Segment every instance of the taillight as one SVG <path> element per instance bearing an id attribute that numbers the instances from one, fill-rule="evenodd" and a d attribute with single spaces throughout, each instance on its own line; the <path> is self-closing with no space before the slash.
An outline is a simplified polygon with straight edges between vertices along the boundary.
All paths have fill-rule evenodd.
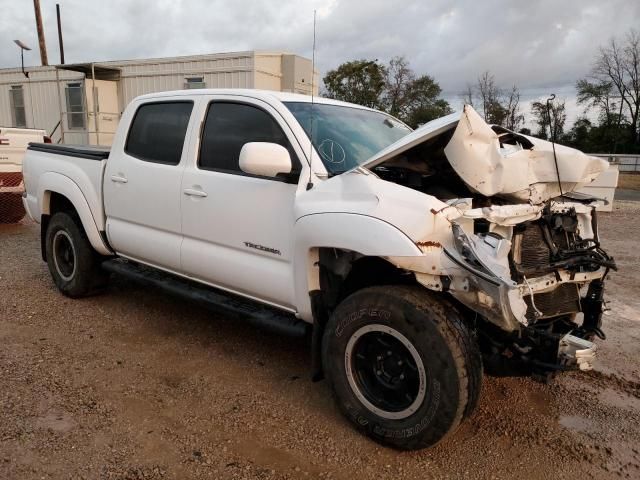
<path id="1" fill-rule="evenodd" d="M 50 137 L 45 135 L 43 138 L 44 143 L 52 143 L 52 139 Z"/>
<path id="2" fill-rule="evenodd" d="M 10 144 L 9 138 L 0 138 L 0 146 L 9 146 Z"/>

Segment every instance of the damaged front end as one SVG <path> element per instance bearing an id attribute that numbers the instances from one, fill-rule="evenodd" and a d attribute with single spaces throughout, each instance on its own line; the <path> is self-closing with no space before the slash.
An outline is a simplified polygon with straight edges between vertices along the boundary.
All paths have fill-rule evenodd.
<path id="1" fill-rule="evenodd" d="M 487 369 L 505 373 L 528 372 L 542 379 L 556 371 L 577 368 L 584 370 L 592 368 L 595 352 L 594 337 L 605 338 L 601 326 L 604 303 L 604 281 L 609 271 L 616 268 L 615 261 L 600 247 L 595 199 L 576 200 L 577 196 L 566 193 L 591 181 L 608 166 L 605 162 L 564 147 L 557 147 L 558 154 L 552 156 L 551 144 L 485 124 L 471 107 L 466 107 L 462 117 L 448 129 L 440 128 L 438 134 L 383 159 L 369 167 L 381 177 L 437 197 L 446 205 L 432 212 L 431 227 L 423 240 L 416 242 L 424 254 L 418 259 L 390 258 L 396 265 L 414 272 L 418 282 L 430 289 L 449 293 L 475 315 Z"/>
<path id="2" fill-rule="evenodd" d="M 616 269 L 615 261 L 601 249 L 597 233 L 596 213 L 593 207 L 580 204 L 555 202 L 541 206 L 525 208 L 525 215 L 531 215 L 536 210 L 535 218 L 510 225 L 516 218 L 504 216 L 504 210 L 510 210 L 510 206 L 467 210 L 461 218 L 473 220 L 473 234 L 467 234 L 461 222 L 452 221 L 455 252 L 442 252 L 453 262 L 470 273 L 462 291 L 450 290 L 451 294 L 467 307 L 475 311 L 497 328 L 481 328 L 483 348 L 494 371 L 511 371 L 524 366 L 537 375 L 542 376 L 554 371 L 577 367 L 583 370 L 591 369 L 596 347 L 591 341 L 595 336 L 604 338 L 601 325 L 604 302 L 604 280 L 609 270 Z M 468 270 L 470 264 L 476 271 Z"/>

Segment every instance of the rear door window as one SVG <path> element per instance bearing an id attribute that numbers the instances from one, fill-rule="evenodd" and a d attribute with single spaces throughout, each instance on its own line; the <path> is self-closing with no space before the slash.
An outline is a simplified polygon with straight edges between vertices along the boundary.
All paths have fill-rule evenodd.
<path id="1" fill-rule="evenodd" d="M 125 148 L 125 152 L 139 159 L 146 161 L 171 165 L 179 164 L 181 157 L 190 116 L 193 108 L 193 101 L 183 102 L 162 102 L 143 104 L 137 110 L 130 128 Z"/>

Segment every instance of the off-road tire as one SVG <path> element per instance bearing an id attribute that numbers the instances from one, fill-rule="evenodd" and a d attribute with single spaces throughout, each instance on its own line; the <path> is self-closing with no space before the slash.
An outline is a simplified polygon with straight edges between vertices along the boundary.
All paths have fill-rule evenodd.
<path id="1" fill-rule="evenodd" d="M 47 263 L 54 282 L 59 290 L 65 295 L 72 298 L 80 298 L 94 293 L 105 285 L 108 277 L 107 273 L 100 268 L 101 259 L 90 243 L 78 217 L 74 214 L 60 211 L 52 216 L 47 227 L 45 243 Z M 57 251 L 53 241 L 72 244 L 74 268 L 68 268 L 69 272 L 63 273 L 61 254 Z"/>
<path id="2" fill-rule="evenodd" d="M 344 415 L 362 432 L 381 444 L 404 450 L 414 450 L 433 446 L 455 430 L 463 419 L 471 414 L 478 401 L 482 379 L 482 360 L 475 336 L 465 323 L 461 314 L 450 301 L 421 287 L 405 286 L 387 286 L 362 289 L 345 299 L 335 310 L 329 320 L 324 334 L 322 358 L 325 373 L 337 403 Z M 355 367 L 348 367 L 364 360 L 355 360 L 355 348 L 370 332 L 383 337 L 387 328 L 396 337 L 401 348 L 407 341 L 412 345 L 405 349 L 413 355 L 418 355 L 424 369 L 419 391 L 410 407 L 398 413 L 389 413 L 383 408 L 375 410 L 363 392 L 368 389 L 357 387 L 359 379 L 363 378 Z M 362 373 L 372 377 L 381 373 L 371 362 L 373 371 Z M 402 418 L 387 418 L 397 414 L 406 416 Z"/>

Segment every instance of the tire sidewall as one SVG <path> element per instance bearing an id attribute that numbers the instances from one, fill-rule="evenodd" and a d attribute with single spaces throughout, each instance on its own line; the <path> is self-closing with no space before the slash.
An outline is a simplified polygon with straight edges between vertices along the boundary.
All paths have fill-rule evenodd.
<path id="1" fill-rule="evenodd" d="M 374 295 L 358 292 L 347 299 L 337 308 L 327 327 L 323 344 L 323 355 L 324 367 L 341 410 L 356 426 L 381 443 L 404 448 L 420 448 L 433 445 L 442 439 L 459 421 L 461 407 L 460 382 L 453 355 L 440 329 L 437 317 L 418 309 L 408 301 L 377 291 Z M 407 338 L 418 352 L 424 366 L 426 386 L 425 397 L 416 411 L 406 418 L 393 420 L 379 416 L 367 408 L 358 398 L 348 382 L 345 363 L 345 353 L 348 342 L 352 335 L 362 327 L 371 324 L 378 324 L 391 327 Z"/>
<path id="2" fill-rule="evenodd" d="M 91 279 L 90 272 L 93 266 L 93 258 L 92 253 L 82 232 L 73 218 L 69 214 L 63 213 L 57 213 L 50 220 L 46 233 L 46 244 L 47 263 L 54 282 L 59 290 L 64 294 L 70 296 L 80 296 L 87 293 L 91 285 Z M 70 279 L 66 279 L 61 276 L 56 267 L 54 256 L 53 245 L 54 237 L 58 231 L 65 231 L 73 247 L 75 260 L 75 269 Z"/>

